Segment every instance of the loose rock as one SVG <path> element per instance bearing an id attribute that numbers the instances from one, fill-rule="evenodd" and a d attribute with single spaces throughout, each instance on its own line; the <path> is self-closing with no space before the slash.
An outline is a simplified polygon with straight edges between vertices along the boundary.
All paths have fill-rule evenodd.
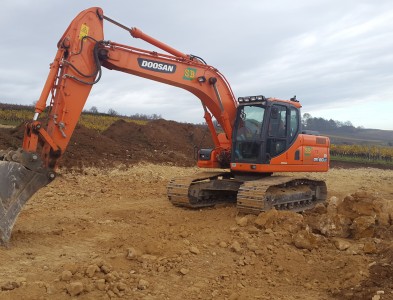
<path id="1" fill-rule="evenodd" d="M 200 252 L 200 250 L 196 247 L 192 246 L 194 247 L 190 247 L 189 251 L 194 254 L 199 254 Z"/>
<path id="2" fill-rule="evenodd" d="M 333 240 L 334 244 L 338 250 L 343 251 L 348 249 L 351 245 L 351 243 L 347 240 L 340 238 L 336 238 Z"/>
<path id="3" fill-rule="evenodd" d="M 219 243 L 219 246 L 222 248 L 227 248 L 228 246 L 228 244 L 226 242 L 222 241 Z"/>
<path id="4" fill-rule="evenodd" d="M 67 292 L 72 296 L 76 296 L 83 292 L 84 288 L 84 287 L 82 282 L 71 282 L 67 287 Z"/>
<path id="5" fill-rule="evenodd" d="M 95 283 L 97 289 L 101 291 L 104 291 L 106 286 L 105 281 L 105 279 L 98 279 Z"/>
<path id="6" fill-rule="evenodd" d="M 67 270 L 66 270 L 62 272 L 61 276 L 61 280 L 64 281 L 69 281 L 72 277 L 73 275 L 71 271 Z"/>
<path id="7" fill-rule="evenodd" d="M 318 240 L 317 236 L 305 230 L 298 232 L 293 238 L 293 242 L 296 247 L 300 249 L 305 249 L 310 250 L 314 249 L 318 247 Z"/>
<path id="8" fill-rule="evenodd" d="M 110 272 L 112 268 L 109 264 L 103 264 L 100 268 L 103 273 L 106 274 L 110 273 Z"/>
<path id="9" fill-rule="evenodd" d="M 365 242 L 363 249 L 364 253 L 369 254 L 373 254 L 377 253 L 377 248 L 374 242 L 372 241 L 369 241 Z"/>
<path id="10" fill-rule="evenodd" d="M 94 276 L 95 272 L 99 271 L 101 269 L 96 265 L 92 265 L 88 266 L 85 272 L 88 277 L 91 278 Z"/>
<path id="11" fill-rule="evenodd" d="M 372 237 L 374 236 L 375 228 L 375 217 L 371 216 L 360 216 L 362 217 L 355 218 L 351 226 L 352 233 L 355 239 L 358 239 L 368 237 Z"/>
<path id="12" fill-rule="evenodd" d="M 8 281 L 6 282 L 1 284 L 1 290 L 7 291 L 11 290 L 15 290 L 14 289 L 19 287 L 20 286 L 17 282 L 13 281 Z"/>
<path id="13" fill-rule="evenodd" d="M 140 279 L 138 283 L 137 288 L 141 290 L 144 290 L 148 288 L 150 284 L 147 280 L 141 279 Z"/>
<path id="14" fill-rule="evenodd" d="M 231 247 L 231 250 L 237 253 L 241 253 L 243 249 L 242 248 L 240 244 L 238 244 L 240 243 L 236 241 L 232 243 L 230 249 Z"/>
<path id="15" fill-rule="evenodd" d="M 248 218 L 246 216 L 244 217 L 243 217 L 237 220 L 237 225 L 241 227 L 243 227 L 247 226 L 248 222 Z"/>
<path id="16" fill-rule="evenodd" d="M 179 272 L 183 275 L 185 275 L 189 273 L 189 269 L 183 268 L 181 268 Z"/>
<path id="17" fill-rule="evenodd" d="M 140 254 L 140 252 L 135 248 L 133 247 L 131 247 L 127 249 L 126 258 L 129 260 L 133 260 L 137 258 Z"/>

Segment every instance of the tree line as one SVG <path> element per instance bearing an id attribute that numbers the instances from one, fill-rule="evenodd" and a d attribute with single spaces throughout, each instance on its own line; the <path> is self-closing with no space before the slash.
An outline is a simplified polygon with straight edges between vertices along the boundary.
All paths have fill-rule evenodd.
<path id="1" fill-rule="evenodd" d="M 114 116 L 121 116 L 130 118 L 136 120 L 153 120 L 162 119 L 162 116 L 159 114 L 152 114 L 150 115 L 146 114 L 142 114 L 138 113 L 129 115 L 121 115 L 115 110 L 111 108 L 108 109 L 107 113 L 101 113 L 99 112 L 97 107 L 96 106 L 92 106 L 89 110 L 84 110 L 83 113 L 88 114 L 98 114 Z"/>
<path id="2" fill-rule="evenodd" d="M 349 130 L 350 131 L 356 129 L 350 121 L 346 121 L 344 122 L 331 119 L 328 120 L 323 118 L 317 117 L 313 117 L 308 113 L 304 113 L 303 116 L 302 121 L 302 125 L 303 129 L 309 130 L 322 131 L 341 129 Z M 363 127 L 358 127 L 356 128 L 361 129 Z"/>

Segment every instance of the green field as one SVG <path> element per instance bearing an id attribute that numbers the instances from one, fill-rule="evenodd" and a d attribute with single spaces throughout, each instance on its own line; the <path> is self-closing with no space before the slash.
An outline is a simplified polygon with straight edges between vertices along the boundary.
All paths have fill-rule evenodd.
<path id="1" fill-rule="evenodd" d="M 393 168 L 393 161 L 389 160 L 391 161 L 376 159 L 369 159 L 356 157 L 350 156 L 341 156 L 331 155 L 331 161 L 345 162 L 350 163 L 355 163 L 365 165 L 370 164 L 375 165 L 379 165 L 392 166 Z"/>
<path id="2" fill-rule="evenodd" d="M 116 116 L 108 115 L 104 114 L 82 113 L 78 123 L 90 129 L 93 129 L 101 132 L 105 130 L 112 124 L 116 121 L 120 119 L 124 120 L 128 122 L 133 122 L 141 125 L 145 125 L 149 120 L 138 120 L 134 119 L 124 116 Z M 26 121 L 27 120 L 31 120 L 34 114 L 34 110 L 24 109 L 0 109 L 0 124 L 10 126 L 17 126 Z M 46 116 L 45 112 L 41 116 L 44 122 Z"/>

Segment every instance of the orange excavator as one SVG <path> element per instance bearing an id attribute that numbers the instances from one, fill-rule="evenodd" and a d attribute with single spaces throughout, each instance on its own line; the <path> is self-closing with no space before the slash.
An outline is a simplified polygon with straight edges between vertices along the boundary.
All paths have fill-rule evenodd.
<path id="1" fill-rule="evenodd" d="M 0 151 L 0 241 L 5 244 L 9 241 L 14 223 L 24 204 L 35 192 L 49 183 L 56 177 L 56 167 L 66 149 L 92 87 L 100 81 L 102 67 L 138 76 L 185 89 L 195 95 L 201 102 L 206 122 L 214 141 L 214 149 L 198 149 L 198 167 L 215 169 L 187 177 L 177 178 L 170 181 L 167 188 L 169 200 L 175 205 L 195 208 L 215 205 L 222 202 L 235 202 L 242 213 L 257 213 L 274 208 L 301 211 L 309 208 L 326 199 L 327 189 L 323 181 L 285 176 L 270 175 L 277 172 L 327 172 L 329 167 L 329 138 L 308 132 L 302 132 L 301 125 L 300 103 L 294 97 L 289 100 L 281 100 L 257 95 L 235 98 L 228 82 L 221 73 L 198 56 L 185 54 L 147 35 L 136 28 L 129 28 L 105 16 L 101 8 L 93 7 L 81 12 L 71 23 L 57 44 L 58 49 L 44 87 L 35 107 L 35 113 L 31 121 L 26 123 L 22 148 L 15 150 Z M 105 20 L 128 31 L 131 35 L 159 48 L 167 53 L 159 53 L 104 40 L 103 25 Z M 220 131 L 214 125 L 214 119 L 219 123 Z M 46 118 L 42 113 L 47 109 Z"/>

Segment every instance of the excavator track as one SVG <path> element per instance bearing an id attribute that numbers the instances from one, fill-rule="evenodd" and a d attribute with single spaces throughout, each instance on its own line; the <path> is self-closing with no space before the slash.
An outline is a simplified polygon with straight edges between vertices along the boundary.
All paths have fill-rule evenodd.
<path id="1" fill-rule="evenodd" d="M 313 208 L 317 203 L 324 202 L 327 196 L 327 188 L 324 181 L 313 180 L 305 178 L 296 178 L 284 176 L 271 176 L 273 177 L 250 181 L 246 181 L 240 188 L 237 197 L 237 207 L 240 212 L 248 214 L 255 214 L 272 209 L 283 210 L 288 210 L 298 212 Z"/>
<path id="2" fill-rule="evenodd" d="M 321 181 L 304 178 L 296 178 L 284 176 L 275 176 L 252 180 L 242 180 L 234 178 L 230 172 L 203 172 L 191 176 L 175 178 L 170 181 L 167 187 L 168 197 L 170 201 L 173 205 L 191 208 L 198 208 L 212 206 L 224 203 L 237 203 L 238 212 L 249 214 L 255 214 L 272 209 L 283 210 L 288 210 L 297 212 L 312 208 L 318 203 L 326 200 L 327 190 L 325 182 Z"/>
<path id="3" fill-rule="evenodd" d="M 167 187 L 168 198 L 173 205 L 194 208 L 206 207 L 224 203 L 236 203 L 236 194 L 239 187 L 242 183 L 242 181 L 238 181 L 230 178 L 230 172 L 201 172 L 191 176 L 175 178 L 170 181 Z"/>

